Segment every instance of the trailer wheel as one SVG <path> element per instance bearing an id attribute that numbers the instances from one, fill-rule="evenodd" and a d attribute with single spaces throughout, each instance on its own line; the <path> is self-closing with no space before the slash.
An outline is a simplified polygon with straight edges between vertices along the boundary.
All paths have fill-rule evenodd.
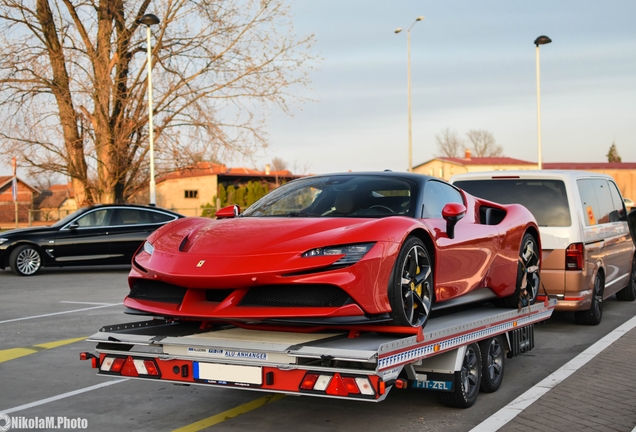
<path id="1" fill-rule="evenodd" d="M 482 372 L 481 391 L 488 393 L 497 391 L 503 381 L 505 352 L 501 336 L 497 336 L 490 339 L 483 341 L 479 344 L 482 356 Z"/>
<path id="2" fill-rule="evenodd" d="M 628 285 L 616 293 L 617 300 L 622 301 L 632 301 L 636 300 L 636 257 L 635 255 L 632 261 L 631 273 Z"/>
<path id="3" fill-rule="evenodd" d="M 508 297 L 497 299 L 494 302 L 496 306 L 508 308 L 526 307 L 535 303 L 538 295 L 540 284 L 540 278 L 538 269 L 539 265 L 539 249 L 537 241 L 532 234 L 526 233 L 523 237 L 520 248 L 516 282 L 516 288 L 514 294 Z M 525 278 L 525 288 L 521 288 L 524 284 Z"/>
<path id="4" fill-rule="evenodd" d="M 42 260 L 39 251 L 31 245 L 23 245 L 15 248 L 10 255 L 9 262 L 11 270 L 16 274 L 22 276 L 30 276 L 35 274 L 41 269 Z"/>
<path id="5" fill-rule="evenodd" d="M 575 312 L 575 320 L 577 324 L 588 325 L 599 325 L 602 319 L 603 307 L 604 284 L 602 276 L 598 272 L 594 280 L 594 285 L 590 309 Z"/>
<path id="6" fill-rule="evenodd" d="M 482 377 L 482 359 L 480 349 L 478 344 L 474 343 L 467 346 L 461 370 L 454 373 L 453 386 L 454 390 L 451 392 L 438 392 L 440 402 L 445 406 L 459 408 L 468 408 L 474 404 L 478 396 Z"/>
<path id="7" fill-rule="evenodd" d="M 423 327 L 429 318 L 433 296 L 433 271 L 432 260 L 426 247 L 422 241 L 415 237 L 408 237 L 399 253 L 391 278 L 388 294 L 391 306 L 391 316 L 394 324 L 400 326 Z"/>

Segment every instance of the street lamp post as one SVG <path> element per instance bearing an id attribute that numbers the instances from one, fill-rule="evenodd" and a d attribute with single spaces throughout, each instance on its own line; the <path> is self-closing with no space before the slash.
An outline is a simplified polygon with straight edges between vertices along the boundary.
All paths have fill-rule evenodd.
<path id="1" fill-rule="evenodd" d="M 538 139 L 538 168 L 542 170 L 542 155 L 541 132 L 541 119 L 540 96 L 540 53 L 539 46 L 542 45 L 547 44 L 552 42 L 550 38 L 546 36 L 539 36 L 534 42 L 536 46 L 536 68 L 537 90 L 537 117 Z"/>
<path id="2" fill-rule="evenodd" d="M 150 199 L 149 205 L 156 206 L 156 188 L 154 166 L 154 137 L 153 114 L 152 75 L 152 59 L 151 36 L 150 26 L 155 25 L 160 23 L 160 19 L 155 14 L 146 14 L 139 19 L 138 22 L 146 26 L 147 34 L 147 66 L 148 70 L 147 74 L 148 90 L 148 102 L 149 124 L 149 142 L 150 164 L 150 181 L 149 185 Z"/>
<path id="3" fill-rule="evenodd" d="M 423 20 L 425 16 L 418 16 L 414 22 L 407 31 L 407 73 L 408 111 L 408 171 L 412 172 L 412 121 L 411 93 L 411 74 L 410 51 L 410 34 L 411 30 L 416 23 Z M 396 34 L 401 32 L 403 28 L 397 28 L 395 31 Z"/>

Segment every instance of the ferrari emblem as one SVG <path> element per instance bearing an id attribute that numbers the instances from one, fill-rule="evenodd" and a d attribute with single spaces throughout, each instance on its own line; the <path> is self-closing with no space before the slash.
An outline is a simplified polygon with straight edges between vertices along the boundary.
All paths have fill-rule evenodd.
<path id="1" fill-rule="evenodd" d="M 196 266 L 198 268 L 202 267 L 204 265 L 205 261 L 206 260 L 201 260 L 201 262 L 200 260 Z"/>

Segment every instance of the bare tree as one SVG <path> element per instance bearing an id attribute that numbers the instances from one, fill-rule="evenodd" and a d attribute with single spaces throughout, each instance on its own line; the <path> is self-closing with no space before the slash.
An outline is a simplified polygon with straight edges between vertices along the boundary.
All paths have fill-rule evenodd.
<path id="1" fill-rule="evenodd" d="M 78 203 L 124 201 L 148 182 L 148 119 L 145 30 L 137 20 L 150 11 L 161 17 L 161 23 L 153 27 L 154 43 L 152 48 L 157 173 L 186 165 L 192 157 L 226 161 L 248 157 L 266 145 L 264 134 L 264 113 L 273 106 L 289 113 L 292 104 L 303 99 L 293 94 L 295 88 L 309 83 L 308 73 L 314 58 L 310 53 L 313 36 L 295 37 L 284 0 L 203 0 L 196 2 L 177 0 L 108 0 L 79 1 L 62 0 L 0 0 L 0 110 L 3 120 L 0 129 L 0 145 L 8 154 L 20 154 L 23 166 L 30 166 L 33 173 L 54 172 L 71 177 Z"/>
<path id="2" fill-rule="evenodd" d="M 471 144 L 471 152 L 474 157 L 496 157 L 503 156 L 503 147 L 496 143 L 494 136 L 491 132 L 484 130 L 470 130 L 467 134 L 468 139 Z"/>
<path id="3" fill-rule="evenodd" d="M 445 128 L 440 134 L 436 135 L 436 139 L 440 156 L 449 157 L 460 157 L 464 148 L 464 142 L 459 136 L 456 131 L 452 130 L 449 128 Z"/>
<path id="4" fill-rule="evenodd" d="M 282 158 L 276 157 L 272 159 L 271 163 L 271 167 L 272 171 L 282 171 L 288 169 L 288 165 L 286 161 L 285 162 Z"/>

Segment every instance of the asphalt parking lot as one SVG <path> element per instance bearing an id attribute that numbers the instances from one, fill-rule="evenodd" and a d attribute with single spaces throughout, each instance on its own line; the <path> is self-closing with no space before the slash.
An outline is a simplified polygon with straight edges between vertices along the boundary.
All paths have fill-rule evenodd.
<path id="1" fill-rule="evenodd" d="M 67 269 L 45 269 L 35 277 L 18 277 L 6 270 L 0 273 L 0 414 L 27 419 L 59 418 L 67 421 L 68 430 L 84 427 L 89 430 L 191 431 L 202 430 L 229 431 L 337 431 L 341 430 L 466 431 L 477 425 L 563 365 L 601 338 L 636 314 L 636 303 L 619 302 L 612 299 L 606 300 L 603 321 L 599 326 L 587 327 L 575 325 L 571 314 L 558 314 L 536 328 L 536 345 L 533 351 L 507 362 L 504 382 L 500 390 L 491 394 L 481 394 L 473 408 L 462 410 L 443 407 L 433 393 L 410 390 L 394 390 L 381 404 L 290 396 L 278 397 L 249 391 L 173 385 L 167 383 L 98 377 L 88 362 L 81 362 L 78 354 L 83 351 L 93 351 L 94 345 L 83 340 L 100 329 L 101 325 L 138 321 L 138 317 L 124 315 L 121 303 L 127 292 L 127 267 Z"/>

